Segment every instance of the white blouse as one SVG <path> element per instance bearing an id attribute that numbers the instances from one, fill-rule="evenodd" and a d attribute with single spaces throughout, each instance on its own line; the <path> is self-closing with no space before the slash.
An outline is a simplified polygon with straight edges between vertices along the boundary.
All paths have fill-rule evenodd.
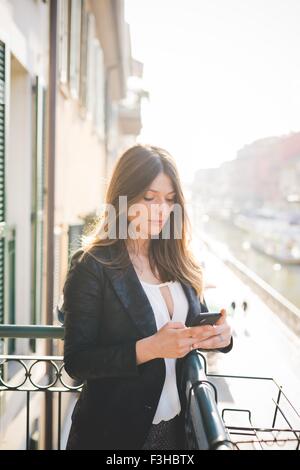
<path id="1" fill-rule="evenodd" d="M 142 285 L 152 307 L 155 316 L 157 331 L 169 321 L 185 323 L 189 305 L 180 281 L 171 281 L 159 284 L 153 284 L 145 282 L 140 279 Z M 167 421 L 173 418 L 180 413 L 181 408 L 176 380 L 176 371 L 175 366 L 176 362 L 176 358 L 165 358 L 166 372 L 165 380 L 161 395 L 155 415 L 153 419 L 153 424 L 157 424 L 161 421 Z M 173 301 L 173 315 L 171 320 L 166 303 L 160 288 L 165 285 L 169 286 L 170 291 Z"/>

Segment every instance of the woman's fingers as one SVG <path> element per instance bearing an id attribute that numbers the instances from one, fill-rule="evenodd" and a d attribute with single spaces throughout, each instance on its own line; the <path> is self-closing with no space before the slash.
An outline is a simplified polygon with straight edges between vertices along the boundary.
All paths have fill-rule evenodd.
<path id="1" fill-rule="evenodd" d="M 225 347 L 229 345 L 231 340 L 231 335 L 224 335 L 220 334 L 222 335 L 217 335 L 199 342 L 196 342 L 194 345 L 195 348 L 208 349 L 217 349 Z"/>
<path id="2" fill-rule="evenodd" d="M 176 329 L 185 329 L 183 330 L 187 329 L 187 328 L 184 323 L 180 322 L 174 322 L 170 321 L 165 325 L 167 328 Z"/>
<path id="3" fill-rule="evenodd" d="M 230 332 L 230 325 L 226 322 L 219 325 L 214 325 L 214 334 L 216 335 L 225 333 L 225 334 Z"/>
<path id="4" fill-rule="evenodd" d="M 168 322 L 165 326 L 166 329 L 173 329 L 173 333 L 176 337 L 175 348 L 177 351 L 178 357 L 182 357 L 192 350 L 197 348 L 206 349 L 217 349 L 225 347 L 230 344 L 231 338 L 231 328 L 226 319 L 226 309 L 220 309 L 221 317 L 215 325 L 208 325 L 188 327 L 180 322 Z"/>
<path id="5" fill-rule="evenodd" d="M 219 325 L 212 325 L 214 326 L 208 325 L 204 326 L 192 327 L 190 329 L 190 333 L 186 332 L 184 333 L 185 337 L 191 336 L 195 338 L 195 342 L 199 341 L 222 334 L 229 334 L 230 330 L 230 325 L 226 322 L 223 323 Z"/>
<path id="6" fill-rule="evenodd" d="M 221 310 L 222 317 L 216 324 L 212 326 L 194 327 L 195 337 L 194 348 L 210 349 L 216 349 L 220 348 L 225 347 L 230 344 L 232 334 L 232 330 L 230 325 L 226 319 L 226 309 Z"/>
<path id="7" fill-rule="evenodd" d="M 188 335 L 187 331 L 185 334 L 186 337 L 190 336 L 195 338 L 195 340 L 201 340 L 209 337 L 214 335 L 215 334 L 214 327 L 211 325 L 206 325 L 204 326 L 198 326 L 190 327 L 189 330 L 190 330 Z"/>

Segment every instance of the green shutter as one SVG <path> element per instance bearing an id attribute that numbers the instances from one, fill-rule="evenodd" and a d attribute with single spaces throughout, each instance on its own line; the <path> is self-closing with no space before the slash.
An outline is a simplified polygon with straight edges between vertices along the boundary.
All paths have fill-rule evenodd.
<path id="1" fill-rule="evenodd" d="M 81 16 L 81 36 L 80 59 L 80 82 L 79 93 L 80 103 L 86 110 L 87 104 L 87 75 L 88 53 L 88 14 L 84 3 L 82 1 Z"/>
<path id="2" fill-rule="evenodd" d="M 79 95 L 80 71 L 80 58 L 81 36 L 81 16 L 82 0 L 72 0 L 71 5 L 71 13 L 70 36 L 70 67 L 69 71 L 70 77 L 70 87 L 72 96 L 77 99 Z"/>
<path id="3" fill-rule="evenodd" d="M 4 323 L 4 273 L 5 245 L 4 241 L 5 215 L 5 45 L 0 40 L 0 323 Z M 3 350 L 3 342 L 1 339 L 0 346 L 0 354 Z"/>
<path id="4" fill-rule="evenodd" d="M 41 84 L 37 77 L 33 93 L 34 105 L 34 127 L 33 165 L 32 170 L 33 172 L 32 211 L 31 221 L 32 225 L 32 284 L 31 320 L 31 324 L 40 324 L 42 319 L 43 279 L 43 265 L 44 261 L 43 250 L 44 218 L 44 196 L 45 174 L 45 113 L 46 93 L 45 89 Z M 35 350 L 35 341 L 31 341 L 32 349 Z"/>
<path id="5" fill-rule="evenodd" d="M 16 258 L 16 235 L 15 228 L 11 228 L 8 235 L 7 239 L 8 251 L 8 275 L 9 279 L 8 281 L 9 285 L 8 294 L 9 297 L 8 302 L 8 324 L 15 324 L 15 280 L 16 264 L 15 266 Z M 15 350 L 15 343 L 16 345 L 15 339 L 8 339 L 8 354 L 14 354 Z"/>
<path id="6" fill-rule="evenodd" d="M 68 226 L 68 264 L 70 264 L 70 261 L 73 254 L 82 246 L 81 239 L 83 234 L 84 228 L 84 224 L 77 224 L 73 225 Z"/>

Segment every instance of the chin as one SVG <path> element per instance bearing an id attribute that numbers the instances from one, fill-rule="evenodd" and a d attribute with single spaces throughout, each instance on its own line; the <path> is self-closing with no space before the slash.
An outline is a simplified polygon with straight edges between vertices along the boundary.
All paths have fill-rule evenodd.
<path id="1" fill-rule="evenodd" d="M 157 234 L 158 235 L 162 230 L 162 228 L 154 228 L 150 231 L 149 235 L 153 235 Z"/>

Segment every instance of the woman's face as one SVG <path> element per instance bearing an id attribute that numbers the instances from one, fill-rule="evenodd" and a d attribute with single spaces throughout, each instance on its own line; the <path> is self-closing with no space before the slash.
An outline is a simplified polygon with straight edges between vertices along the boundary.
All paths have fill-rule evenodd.
<path id="1" fill-rule="evenodd" d="M 166 174 L 160 173 L 152 182 L 144 193 L 142 198 L 136 203 L 131 206 L 128 211 L 128 218 L 130 224 L 137 234 L 137 238 L 151 238 L 151 235 L 158 235 L 167 221 L 174 206 L 176 193 L 171 180 Z"/>

